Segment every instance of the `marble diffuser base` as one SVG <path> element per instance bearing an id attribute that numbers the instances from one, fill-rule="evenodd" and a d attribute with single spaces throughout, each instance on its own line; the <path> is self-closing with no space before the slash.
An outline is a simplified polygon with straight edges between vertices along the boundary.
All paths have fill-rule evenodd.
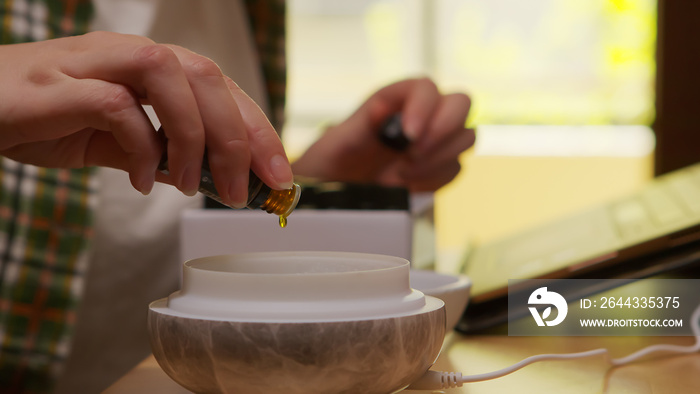
<path id="1" fill-rule="evenodd" d="M 438 356 L 445 333 L 444 302 L 411 289 L 408 283 L 408 261 L 394 257 L 351 253 L 318 252 L 244 254 L 194 260 L 186 263 L 182 290 L 151 304 L 149 311 L 149 329 L 154 356 L 167 374 L 184 387 L 196 393 L 283 393 L 287 394 L 340 393 L 386 394 L 401 390 L 420 377 L 428 370 Z"/>

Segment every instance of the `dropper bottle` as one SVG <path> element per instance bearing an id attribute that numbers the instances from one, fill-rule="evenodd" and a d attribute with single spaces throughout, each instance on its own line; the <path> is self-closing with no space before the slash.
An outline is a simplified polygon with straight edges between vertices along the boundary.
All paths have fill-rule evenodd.
<path id="1" fill-rule="evenodd" d="M 252 210 L 259 209 L 278 216 L 280 227 L 286 227 L 287 221 L 287 217 L 291 214 L 298 204 L 301 194 L 301 187 L 295 182 L 291 188 L 283 190 L 278 190 L 272 189 L 268 186 L 251 170 L 249 173 L 247 208 Z M 198 191 L 221 204 L 226 205 L 221 199 L 215 187 L 209 164 L 207 153 L 205 149 L 202 165 Z M 168 163 L 167 148 L 164 152 L 159 163 L 158 170 L 166 174 L 168 173 Z M 167 143 L 162 127 L 158 131 L 159 136 Z"/>

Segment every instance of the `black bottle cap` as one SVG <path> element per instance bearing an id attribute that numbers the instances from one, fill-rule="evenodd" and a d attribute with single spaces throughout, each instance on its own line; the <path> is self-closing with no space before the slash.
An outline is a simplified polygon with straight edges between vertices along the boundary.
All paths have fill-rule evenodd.
<path id="1" fill-rule="evenodd" d="M 386 146 L 397 151 L 405 151 L 410 144 L 410 140 L 406 136 L 401 123 L 401 114 L 395 114 L 386 119 L 380 131 L 379 136 L 380 141 Z"/>

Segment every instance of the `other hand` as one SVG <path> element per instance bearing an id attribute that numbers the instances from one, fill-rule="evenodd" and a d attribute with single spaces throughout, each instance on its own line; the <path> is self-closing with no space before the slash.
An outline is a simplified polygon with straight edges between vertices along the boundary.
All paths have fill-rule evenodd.
<path id="1" fill-rule="evenodd" d="M 450 181 L 460 172 L 459 155 L 474 144 L 475 138 L 474 130 L 464 127 L 471 103 L 466 94 L 441 94 L 435 84 L 426 78 L 401 81 L 382 88 L 370 97 L 357 111 L 341 124 L 329 128 L 317 142 L 310 147 L 300 159 L 293 164 L 295 173 L 323 180 L 369 183 L 406 187 L 413 191 L 434 191 Z M 406 151 L 398 152 L 383 145 L 378 138 L 379 130 L 385 120 L 395 113 L 401 113 L 404 132 L 411 142 Z"/>

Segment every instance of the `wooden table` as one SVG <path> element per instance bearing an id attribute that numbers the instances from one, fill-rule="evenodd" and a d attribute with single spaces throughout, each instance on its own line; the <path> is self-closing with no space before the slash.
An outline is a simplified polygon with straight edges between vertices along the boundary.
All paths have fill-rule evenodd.
<path id="1" fill-rule="evenodd" d="M 447 390 L 446 394 L 513 393 L 632 393 L 636 394 L 689 393 L 700 392 L 700 353 L 686 355 L 658 356 L 626 366 L 611 368 L 603 356 L 567 361 L 547 361 L 531 365 L 508 376 L 485 382 L 471 383 L 457 389 Z M 466 375 L 483 373 L 501 369 L 530 356 L 545 353 L 565 353 L 586 351 L 603 347 L 608 348 L 614 358 L 622 357 L 651 344 L 664 343 L 683 345 L 694 344 L 694 338 L 682 337 L 533 337 L 477 336 L 467 337 L 454 333 L 446 339 L 445 348 L 433 369 L 444 371 L 459 371 Z M 104 394 L 136 394 L 140 393 L 157 394 L 183 394 L 189 392 L 172 381 L 160 368 L 153 357 L 149 357 L 110 387 Z M 412 394 L 421 391 L 406 391 Z"/>

